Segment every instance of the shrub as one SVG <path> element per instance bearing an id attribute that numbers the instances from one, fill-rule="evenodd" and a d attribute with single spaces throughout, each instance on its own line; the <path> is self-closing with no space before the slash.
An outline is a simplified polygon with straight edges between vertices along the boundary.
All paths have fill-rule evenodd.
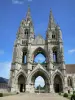
<path id="1" fill-rule="evenodd" d="M 61 95 L 61 92 L 59 92 L 59 95 Z"/>
<path id="2" fill-rule="evenodd" d="M 74 93 L 71 97 L 71 100 L 75 100 L 75 95 Z"/>
<path id="3" fill-rule="evenodd" d="M 19 94 L 19 92 L 15 93 L 18 94 Z"/>
<path id="4" fill-rule="evenodd" d="M 3 93 L 0 93 L 0 97 L 3 97 Z"/>
<path id="5" fill-rule="evenodd" d="M 73 91 L 73 94 L 75 94 L 75 91 Z"/>
<path id="6" fill-rule="evenodd" d="M 68 94 L 66 93 L 65 92 L 63 96 L 65 97 L 68 97 Z"/>

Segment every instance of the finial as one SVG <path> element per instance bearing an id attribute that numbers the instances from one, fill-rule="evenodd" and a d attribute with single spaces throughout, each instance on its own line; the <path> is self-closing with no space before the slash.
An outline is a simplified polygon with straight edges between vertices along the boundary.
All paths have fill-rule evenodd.
<path id="1" fill-rule="evenodd" d="M 50 14 L 52 14 L 52 9 L 50 7 Z"/>
<path id="2" fill-rule="evenodd" d="M 60 30 L 60 27 L 58 23 L 57 22 L 56 28 Z"/>

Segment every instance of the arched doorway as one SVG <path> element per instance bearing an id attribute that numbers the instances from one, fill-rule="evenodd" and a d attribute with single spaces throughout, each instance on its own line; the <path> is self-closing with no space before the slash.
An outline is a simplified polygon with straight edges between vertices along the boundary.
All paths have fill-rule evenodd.
<path id="1" fill-rule="evenodd" d="M 25 77 L 21 74 L 18 78 L 18 87 L 20 92 L 25 92 Z"/>
<path id="2" fill-rule="evenodd" d="M 40 87 L 40 92 L 43 93 L 48 93 L 49 91 L 49 80 L 47 76 L 46 78 L 46 76 L 43 72 L 39 70 L 40 71 L 38 71 L 32 76 L 31 81 L 34 86 L 34 91 L 36 92 L 34 93 L 39 92 L 39 85 Z M 42 84 L 38 84 L 38 89 L 36 89 L 35 83 L 37 78 L 40 77 L 43 79 L 44 83 L 44 85 Z M 41 81 L 41 80 L 40 79 L 40 81 Z M 39 81 L 39 83 L 40 83 L 40 82 Z M 43 85 L 43 86 L 42 87 L 42 85 Z"/>
<path id="3" fill-rule="evenodd" d="M 62 80 L 60 76 L 58 75 L 56 75 L 54 79 L 54 89 L 56 93 L 63 92 Z"/>

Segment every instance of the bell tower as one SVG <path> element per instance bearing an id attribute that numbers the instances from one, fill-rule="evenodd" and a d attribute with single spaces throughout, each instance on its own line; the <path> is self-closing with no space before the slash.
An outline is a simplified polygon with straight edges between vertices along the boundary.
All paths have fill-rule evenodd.
<path id="1" fill-rule="evenodd" d="M 9 81 L 11 88 L 12 93 L 14 91 L 18 91 L 17 83 L 18 84 L 17 82 L 16 84 L 15 78 L 17 81 L 16 76 L 17 78 L 16 74 L 21 73 L 19 71 L 23 72 L 25 74 L 26 72 L 26 74 L 29 73 L 32 68 L 30 56 L 30 53 L 31 43 L 34 39 L 34 29 L 32 20 L 30 12 L 30 8 L 29 7 L 26 15 L 26 18 L 21 21 L 20 26 L 17 33 L 16 40 L 14 44 L 13 53 L 13 58 L 11 66 L 10 77 L 10 83 Z M 26 84 L 27 83 L 23 83 L 23 87 L 26 89 Z M 25 76 L 27 75 L 23 75 Z M 25 87 L 24 85 L 25 84 Z"/>
<path id="2" fill-rule="evenodd" d="M 46 39 L 48 51 L 49 55 L 48 54 L 49 58 L 48 56 L 48 62 L 49 60 L 48 66 L 50 73 L 51 77 L 52 75 L 55 71 L 57 71 L 64 75 L 65 79 L 65 84 L 67 80 L 66 79 L 66 71 L 64 57 L 63 45 L 62 34 L 61 30 L 58 24 L 56 24 L 52 13 L 52 10 L 50 10 L 49 22 L 46 34 Z M 52 87 L 54 86 L 49 87 L 53 90 Z M 64 88 L 66 87 L 65 85 Z"/>
<path id="3" fill-rule="evenodd" d="M 54 65 L 58 64 L 59 66 L 60 64 L 65 63 L 64 60 L 63 47 L 62 33 L 60 27 L 55 23 L 53 15 L 51 10 L 50 13 L 48 28 L 46 34 L 46 41 L 48 45 L 48 51 L 49 51 L 51 55 L 50 56 L 50 63 L 51 61 Z M 66 68 L 63 66 L 58 68 L 61 70 Z M 52 66 L 52 68 L 53 68 L 53 67 Z"/>

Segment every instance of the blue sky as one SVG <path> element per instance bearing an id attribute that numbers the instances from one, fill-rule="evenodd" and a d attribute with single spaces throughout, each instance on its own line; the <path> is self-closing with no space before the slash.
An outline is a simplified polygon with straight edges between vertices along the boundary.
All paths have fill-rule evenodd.
<path id="1" fill-rule="evenodd" d="M 9 78 L 9 72 L 12 59 L 13 45 L 16 38 L 16 34 L 18 30 L 21 20 L 25 18 L 27 12 L 28 6 L 29 5 L 30 5 L 31 11 L 31 15 L 33 20 L 35 33 L 36 37 L 39 33 L 40 34 L 45 38 L 46 32 L 48 25 L 50 11 L 50 7 L 52 9 L 53 13 L 56 23 L 58 23 L 60 25 L 62 32 L 63 39 L 64 43 L 64 47 L 65 63 L 68 64 L 75 64 L 75 0 L 0 0 L 0 76 L 2 76 L 6 78 Z"/>

